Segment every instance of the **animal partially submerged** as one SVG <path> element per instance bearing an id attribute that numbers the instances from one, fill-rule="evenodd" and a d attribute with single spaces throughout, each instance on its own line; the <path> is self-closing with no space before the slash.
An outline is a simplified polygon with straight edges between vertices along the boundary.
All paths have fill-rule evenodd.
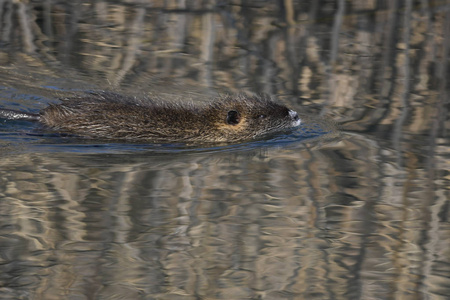
<path id="1" fill-rule="evenodd" d="M 73 134 L 81 136 L 106 139 L 120 139 L 130 141 L 159 142 L 235 142 L 253 139 L 282 130 L 298 126 L 301 122 L 296 112 L 264 96 L 230 95 L 217 99 L 208 103 L 195 105 L 189 102 L 166 102 L 149 99 L 138 99 L 108 92 L 88 93 L 81 97 L 68 98 L 63 100 L 58 104 L 52 104 L 35 114 L 21 112 L 12 110 L 0 109 L 0 118 L 36 121 L 57 132 Z"/>

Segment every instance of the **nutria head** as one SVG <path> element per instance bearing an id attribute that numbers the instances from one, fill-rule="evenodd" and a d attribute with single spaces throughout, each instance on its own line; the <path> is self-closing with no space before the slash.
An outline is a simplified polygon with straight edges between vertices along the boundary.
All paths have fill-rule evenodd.
<path id="1" fill-rule="evenodd" d="M 240 95 L 228 96 L 212 103 L 208 114 L 210 118 L 214 118 L 214 124 L 220 133 L 224 141 L 232 141 L 250 139 L 255 138 L 281 130 L 299 126 L 301 122 L 296 112 L 281 104 L 275 102 L 267 97 L 263 97 Z"/>

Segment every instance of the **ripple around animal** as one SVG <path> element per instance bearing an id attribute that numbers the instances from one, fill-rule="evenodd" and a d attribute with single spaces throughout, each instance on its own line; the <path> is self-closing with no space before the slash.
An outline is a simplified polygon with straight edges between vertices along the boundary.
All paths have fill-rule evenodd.
<path id="1" fill-rule="evenodd" d="M 233 143 L 211 144 L 212 143 L 198 144 L 168 143 L 150 143 L 146 142 L 138 143 L 135 142 L 131 143 L 120 141 L 83 138 L 67 134 L 48 131 L 33 122 L 23 121 L 14 121 L 8 120 L 1 123 L 0 130 L 0 139 L 3 144 L 8 144 L 8 149 L 13 149 L 15 145 L 18 148 L 13 151 L 38 152 L 56 152 L 95 153 L 121 153 L 140 152 L 144 151 L 148 152 L 163 153 L 210 152 L 252 150 L 252 149 L 278 147 L 316 141 L 324 142 L 334 139 L 339 136 L 339 132 L 336 126 L 331 122 L 319 118 L 303 117 L 301 125 L 296 128 L 272 134 L 259 139 L 238 143 Z"/>

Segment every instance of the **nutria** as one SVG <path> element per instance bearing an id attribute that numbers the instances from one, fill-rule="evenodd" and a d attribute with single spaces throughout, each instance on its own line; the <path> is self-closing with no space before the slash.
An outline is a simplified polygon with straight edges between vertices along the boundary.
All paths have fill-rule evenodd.
<path id="1" fill-rule="evenodd" d="M 274 102 L 266 96 L 250 96 L 242 95 L 226 96 L 209 103 L 196 105 L 192 103 L 176 103 L 147 99 L 141 100 L 109 92 L 90 93 L 85 96 L 62 99 L 62 103 L 49 105 L 37 114 L 25 113 L 12 110 L 0 109 L 0 118 L 22 120 L 37 121 L 46 127 L 59 132 L 88 137 L 108 139 L 122 139 L 131 141 L 164 142 L 233 142 L 254 139 L 277 131 L 294 127 L 300 125 L 300 120 L 297 113 L 281 104 Z"/>

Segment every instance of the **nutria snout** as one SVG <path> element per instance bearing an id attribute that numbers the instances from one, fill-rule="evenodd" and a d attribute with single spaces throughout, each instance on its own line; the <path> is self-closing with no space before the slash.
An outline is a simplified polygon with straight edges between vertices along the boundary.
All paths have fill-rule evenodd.
<path id="1" fill-rule="evenodd" d="M 91 93 L 81 97 L 63 99 L 61 104 L 52 104 L 35 115 L 28 114 L 29 119 L 36 120 L 50 129 L 60 132 L 95 138 L 112 139 L 122 139 L 132 141 L 165 142 L 234 142 L 255 139 L 274 132 L 299 126 L 301 121 L 297 113 L 265 96 L 230 95 L 214 100 L 209 103 L 196 105 L 192 103 L 171 103 L 147 99 L 139 100 L 135 98 L 108 92 Z"/>

